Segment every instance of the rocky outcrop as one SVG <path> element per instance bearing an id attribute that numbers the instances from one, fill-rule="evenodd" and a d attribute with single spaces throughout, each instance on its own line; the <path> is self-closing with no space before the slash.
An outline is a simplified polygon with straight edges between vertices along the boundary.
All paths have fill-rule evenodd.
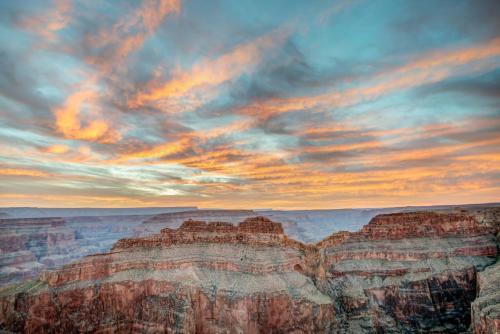
<path id="1" fill-rule="evenodd" d="M 185 221 L 190 220 L 194 220 L 210 222 L 226 222 L 234 224 L 250 217 L 256 216 L 255 212 L 251 210 L 197 210 L 195 211 L 169 212 L 155 215 L 144 220 L 141 225 L 136 228 L 137 234 L 143 236 L 158 232 L 164 228 L 178 228 Z"/>
<path id="2" fill-rule="evenodd" d="M 470 208 L 464 211 L 473 216 L 480 225 L 486 226 L 494 230 L 496 234 L 500 233 L 500 206 L 494 207 L 474 208 Z"/>
<path id="3" fill-rule="evenodd" d="M 470 304 L 475 299 L 477 290 L 477 271 L 482 270 L 496 261 L 497 252 L 496 239 L 490 228 L 479 224 L 467 214 L 420 212 L 378 215 L 358 232 L 342 232 L 334 234 L 318 244 L 324 257 L 324 266 L 329 277 L 328 288 L 331 296 L 337 300 L 338 308 L 350 310 L 342 313 L 339 322 L 344 330 L 354 332 L 368 328 L 378 328 L 383 331 L 408 332 L 455 332 L 466 331 L 470 325 Z"/>
<path id="4" fill-rule="evenodd" d="M 0 290 L 0 329 L 16 332 L 39 333 L 64 332 L 138 332 L 257 333 L 420 333 L 424 332 L 451 333 L 467 331 L 471 324 L 471 304 L 479 293 L 473 307 L 473 325 L 478 333 L 497 325 L 497 313 L 490 308 L 498 303 L 490 285 L 497 285 L 495 275 L 483 270 L 495 262 L 497 255 L 496 239 L 490 227 L 479 223 L 465 213 L 424 213 L 380 214 L 358 232 L 339 232 L 315 245 L 304 244 L 285 236 L 282 226 L 264 217 L 249 218 L 236 225 L 224 222 L 185 221 L 178 229 L 163 228 L 160 233 L 151 236 L 123 239 L 117 242 L 109 252 L 85 257 L 58 270 L 43 273 L 39 279 Z"/>
<path id="5" fill-rule="evenodd" d="M 479 283 L 478 287 L 479 291 L 478 297 L 472 304 L 472 310 L 473 332 L 477 334 L 493 334 L 500 333 L 500 263 L 497 263 L 479 274 Z"/>
<path id="6" fill-rule="evenodd" d="M 280 225 L 263 218 L 247 219 L 236 227 L 229 224 L 188 221 L 177 230 L 164 229 L 158 236 L 120 240 L 111 252 L 87 257 L 59 270 L 45 273 L 36 281 L 0 291 L 0 328 L 20 332 L 129 332 L 213 333 L 230 332 L 256 333 L 261 332 L 301 332 L 314 333 L 329 332 L 336 322 L 330 298 L 318 289 L 311 278 L 295 269 L 307 266 L 304 252 L 284 235 Z"/>

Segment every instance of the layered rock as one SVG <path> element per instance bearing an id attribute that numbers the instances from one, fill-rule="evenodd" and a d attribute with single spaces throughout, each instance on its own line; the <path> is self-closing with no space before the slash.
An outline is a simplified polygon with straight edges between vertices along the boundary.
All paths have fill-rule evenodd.
<path id="1" fill-rule="evenodd" d="M 152 217 L 145 215 L 120 215 L 118 216 L 85 216 L 65 218 L 67 225 L 75 231 L 77 240 L 80 246 L 84 250 L 84 254 L 90 254 L 104 252 L 108 251 L 117 240 L 128 237 L 139 236 L 140 232 L 137 231 L 137 227 L 145 220 Z"/>
<path id="2" fill-rule="evenodd" d="M 66 222 L 60 218 L 27 218 L 23 219 L 0 219 L 0 285 L 10 283 L 37 276 L 40 271 L 44 269 L 53 268 L 79 257 L 77 254 L 81 252 L 75 238 L 75 232 L 66 226 Z"/>
<path id="3" fill-rule="evenodd" d="M 213 222 L 222 221 L 230 223 L 237 223 L 245 219 L 256 215 L 254 211 L 250 210 L 198 210 L 194 211 L 170 212 L 156 215 L 144 220 L 141 225 L 136 228 L 137 234 L 143 236 L 158 232 L 164 228 L 178 228 L 185 220 L 200 220 L 208 222 Z"/>
<path id="4" fill-rule="evenodd" d="M 479 292 L 478 297 L 472 304 L 472 311 L 473 331 L 477 334 L 493 334 L 500 333 L 500 263 L 497 263 L 479 274 Z"/>
<path id="5" fill-rule="evenodd" d="M 140 332 L 203 333 L 240 332 L 250 333 L 265 332 L 301 332 L 318 333 L 330 331 L 335 322 L 331 300 L 316 287 L 312 279 L 295 269 L 307 266 L 304 251 L 284 235 L 280 225 L 263 218 L 247 219 L 237 226 L 221 223 L 187 222 L 177 230 L 164 229 L 158 236 L 122 240 L 116 244 L 111 252 L 87 257 L 59 270 L 43 274 L 39 280 L 2 291 L 0 303 L 0 326 L 10 331 L 43 332 L 81 331 L 86 332 Z"/>
<path id="6" fill-rule="evenodd" d="M 482 270 L 496 261 L 497 251 L 496 240 L 490 228 L 479 224 L 467 214 L 442 214 L 429 212 L 378 215 L 358 232 L 346 232 L 336 233 L 318 244 L 324 257 L 324 264 L 329 280 L 329 287 L 332 296 L 338 300 L 339 309 L 347 309 L 352 311 L 342 313 L 340 322 L 345 330 L 354 332 L 368 328 L 380 328 L 385 331 L 390 330 L 397 332 L 458 332 L 467 330 L 470 324 L 470 304 L 475 299 L 477 290 L 477 271 Z"/>
<path id="7" fill-rule="evenodd" d="M 481 225 L 486 226 L 493 229 L 497 234 L 500 233 L 500 206 L 492 207 L 474 208 L 470 208 L 464 211 L 473 216 Z"/>
<path id="8" fill-rule="evenodd" d="M 93 216 L 60 218 L 32 218 L 0 219 L 0 285 L 15 283 L 37 276 L 43 270 L 56 268 L 89 254 L 108 251 L 115 242 L 121 238 L 138 235 L 135 229 L 143 220 L 151 216 L 135 216 L 105 216 L 101 217 Z"/>
<path id="9" fill-rule="evenodd" d="M 480 298 L 474 304 L 474 328 L 490 328 L 499 319 L 489 306 L 498 304 L 489 286 L 497 284 L 495 276 L 481 271 L 496 261 L 497 253 L 496 240 L 492 230 L 464 213 L 441 214 L 425 212 L 383 215 L 376 217 L 358 232 L 339 232 L 315 245 L 303 244 L 286 236 L 281 225 L 263 217 L 249 218 L 236 225 L 225 222 L 186 221 L 178 229 L 164 228 L 156 235 L 119 240 L 108 253 L 89 256 L 55 271 L 44 272 L 39 279 L 0 290 L 0 329 L 17 332 L 117 332 L 278 333 L 376 333 L 464 332 L 470 327 L 471 304 L 479 291 Z"/>

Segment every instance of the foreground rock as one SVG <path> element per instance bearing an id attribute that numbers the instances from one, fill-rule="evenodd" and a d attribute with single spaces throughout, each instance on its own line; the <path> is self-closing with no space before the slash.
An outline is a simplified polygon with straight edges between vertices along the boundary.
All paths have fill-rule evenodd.
<path id="1" fill-rule="evenodd" d="M 448 332 L 452 333 L 466 331 L 470 325 L 470 304 L 475 299 L 477 291 L 477 272 L 496 262 L 497 252 L 496 239 L 490 228 L 480 225 L 471 217 L 462 213 L 441 214 L 429 212 L 379 215 L 359 231 L 354 233 L 344 232 L 337 233 L 317 244 L 323 251 L 326 270 L 330 275 L 329 281 L 330 295 L 337 299 L 338 310 L 349 310 L 345 312 L 338 312 L 343 329 L 348 332 L 368 331 L 375 329 L 382 331 L 407 332 Z"/>
<path id="2" fill-rule="evenodd" d="M 44 273 L 39 279 L 0 290 L 0 329 L 14 332 L 41 333 L 64 332 L 97 332 L 154 333 L 158 332 L 239 333 L 331 333 L 420 332 L 451 333 L 466 331 L 471 324 L 470 307 L 478 292 L 478 272 L 495 263 L 497 255 L 496 240 L 491 228 L 462 213 L 441 214 L 425 212 L 379 215 L 358 232 L 339 232 L 315 245 L 306 245 L 285 236 L 281 225 L 263 217 L 248 218 L 236 226 L 228 223 L 188 220 L 177 229 L 166 228 L 152 236 L 119 240 L 110 252 L 86 257 L 59 270 Z M 478 329 L 496 323 L 486 303 L 474 307 L 474 315 L 478 314 Z M 492 280 L 479 272 L 479 293 L 489 300 L 488 285 Z"/>
<path id="3" fill-rule="evenodd" d="M 298 264 L 304 265 L 304 255 L 300 243 L 290 242 L 283 233 L 280 225 L 264 219 L 248 219 L 236 227 L 229 224 L 188 221 L 177 230 L 166 230 L 152 237 L 121 240 L 110 253 L 88 257 L 58 271 L 46 273 L 37 281 L 2 291 L 0 322 L 9 331 L 42 332 L 81 331 L 87 332 L 110 331 L 130 332 L 219 333 L 231 330 L 235 332 L 263 332 L 282 331 L 325 332 L 335 323 L 331 300 L 317 289 L 312 279 L 293 269 Z"/>
<path id="4" fill-rule="evenodd" d="M 493 334 L 500 333 L 500 265 L 498 262 L 479 274 L 479 295 L 472 305 L 472 309 L 473 329 L 476 334 Z"/>

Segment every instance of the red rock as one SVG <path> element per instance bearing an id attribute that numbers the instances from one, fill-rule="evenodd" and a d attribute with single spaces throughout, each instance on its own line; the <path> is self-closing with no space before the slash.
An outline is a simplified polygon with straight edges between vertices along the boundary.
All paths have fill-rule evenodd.
<path id="1" fill-rule="evenodd" d="M 261 217 L 247 219 L 237 225 L 220 222 L 186 221 L 177 229 L 166 228 L 153 236 L 118 240 L 110 252 L 86 257 L 60 269 L 43 273 L 38 280 L 0 290 L 0 328 L 16 332 L 37 333 L 64 332 L 182 332 L 212 333 L 231 332 L 254 333 L 283 332 L 309 333 L 418 332 L 457 332 L 467 330 L 470 324 L 470 305 L 477 293 L 477 272 L 494 263 L 497 255 L 496 240 L 489 227 L 464 214 L 438 214 L 425 212 L 377 216 L 357 233 L 340 232 L 315 245 L 306 245 L 287 237 L 280 224 Z M 497 319 L 486 316 L 485 309 L 478 306 L 474 323 L 480 334 L 485 326 L 496 326 Z"/>
<path id="2" fill-rule="evenodd" d="M 75 238 L 75 232 L 67 227 L 65 220 L 58 218 L 27 218 L 23 219 L 0 219 L 0 262 L 2 266 L 0 269 L 0 285 L 18 281 L 37 276 L 42 269 L 54 268 L 56 263 L 62 263 L 49 259 L 56 259 L 58 256 L 60 260 L 70 253 L 79 251 L 78 243 Z M 75 257 L 68 256 L 66 261 L 61 261 L 66 263 Z"/>

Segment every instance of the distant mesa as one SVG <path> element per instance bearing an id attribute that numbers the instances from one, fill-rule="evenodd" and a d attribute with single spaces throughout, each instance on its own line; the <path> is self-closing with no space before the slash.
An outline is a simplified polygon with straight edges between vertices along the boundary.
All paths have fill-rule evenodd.
<path id="1" fill-rule="evenodd" d="M 280 223 L 274 223 L 268 218 L 262 216 L 259 216 L 246 219 L 238 225 L 234 225 L 226 222 L 211 222 L 207 223 L 204 221 L 196 221 L 191 219 L 186 221 L 180 226 L 179 230 L 189 232 L 231 232 L 238 233 L 236 232 L 245 233 L 270 233 L 283 234 L 284 232 Z"/>

